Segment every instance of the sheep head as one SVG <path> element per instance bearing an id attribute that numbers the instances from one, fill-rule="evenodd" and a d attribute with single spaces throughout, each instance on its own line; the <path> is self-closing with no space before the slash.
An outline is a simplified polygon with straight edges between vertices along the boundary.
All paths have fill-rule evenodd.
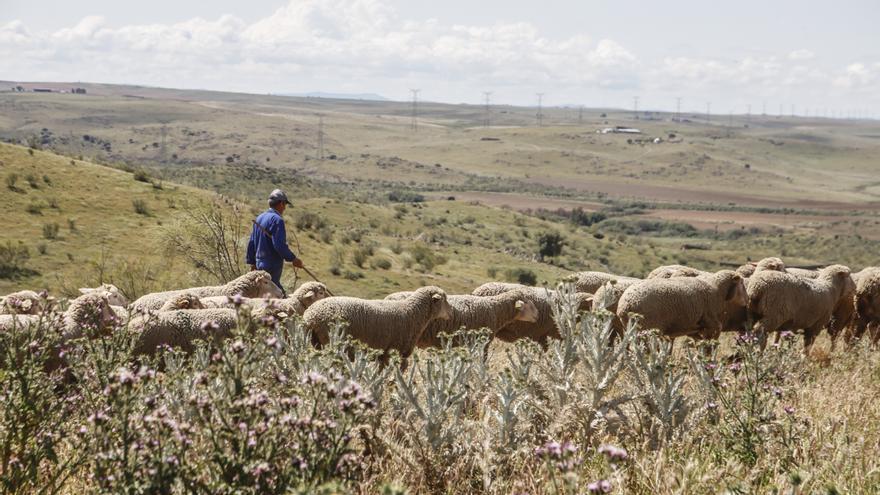
<path id="1" fill-rule="evenodd" d="M 785 264 L 780 258 L 776 257 L 770 257 L 760 260 L 755 266 L 755 271 L 762 271 L 766 270 L 773 271 L 785 272 Z"/>
<path id="2" fill-rule="evenodd" d="M 533 323 L 538 321 L 539 311 L 533 302 L 526 300 L 518 299 L 514 304 L 516 312 L 515 320 L 520 321 L 531 322 Z"/>
<path id="3" fill-rule="evenodd" d="M 250 272 L 227 284 L 232 289 L 228 295 L 233 295 L 238 294 L 244 297 L 255 298 L 283 298 L 283 291 L 273 282 L 269 273 L 265 271 L 259 270 Z"/>
<path id="4" fill-rule="evenodd" d="M 127 306 L 129 303 L 128 299 L 123 295 L 119 288 L 112 284 L 103 284 L 96 288 L 80 288 L 79 291 L 82 295 L 98 292 L 106 294 L 109 302 L 109 304 L 119 306 Z"/>
<path id="5" fill-rule="evenodd" d="M 160 311 L 166 311 L 188 309 L 204 309 L 205 307 L 197 295 L 190 293 L 182 293 L 167 301 L 160 309 Z"/>
<path id="6" fill-rule="evenodd" d="M 429 286 L 418 289 L 409 297 L 414 298 L 421 298 L 427 296 L 427 300 L 430 306 L 430 311 L 431 319 L 435 319 L 448 320 L 452 318 L 453 312 L 451 305 L 448 303 L 445 291 L 435 286 Z"/>
<path id="7" fill-rule="evenodd" d="M 307 308 L 316 302 L 329 296 L 326 286 L 322 283 L 316 282 L 305 283 L 296 290 L 291 297 L 297 300 L 302 304 L 303 308 Z"/>

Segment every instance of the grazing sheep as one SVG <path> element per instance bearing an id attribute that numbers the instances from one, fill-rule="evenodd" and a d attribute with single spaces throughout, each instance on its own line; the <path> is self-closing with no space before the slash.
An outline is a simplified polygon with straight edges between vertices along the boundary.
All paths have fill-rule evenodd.
<path id="1" fill-rule="evenodd" d="M 632 281 L 641 279 L 630 277 L 620 276 L 603 272 L 588 271 L 586 272 L 579 272 L 564 278 L 562 282 L 569 282 L 573 283 L 577 292 L 581 292 L 593 294 L 608 281 L 622 281 L 627 280 Z"/>
<path id="2" fill-rule="evenodd" d="M 160 311 L 169 311 L 187 309 L 204 309 L 205 307 L 202 303 L 198 295 L 190 292 L 185 292 L 176 295 L 165 302 L 159 310 Z"/>
<path id="3" fill-rule="evenodd" d="M 328 343 L 330 330 L 336 322 L 347 322 L 345 330 L 347 334 L 373 348 L 384 351 L 386 356 L 389 351 L 396 350 L 405 359 L 410 356 L 416 344 L 430 322 L 437 319 L 451 319 L 452 311 L 445 292 L 437 287 L 429 286 L 418 289 L 405 299 L 397 301 L 367 300 L 348 297 L 330 297 L 318 301 L 306 310 L 303 317 L 305 329 L 311 333 L 316 343 L 323 346 Z"/>
<path id="4" fill-rule="evenodd" d="M 42 311 L 41 298 L 37 292 L 29 290 L 24 290 L 12 293 L 0 298 L 0 314 L 36 315 Z"/>
<path id="5" fill-rule="evenodd" d="M 433 347 L 440 347 L 442 343 L 440 333 L 452 334 L 462 328 L 470 330 L 486 328 L 494 334 L 507 325 L 515 321 L 535 323 L 539 317 L 539 312 L 535 304 L 529 300 L 529 290 L 514 290 L 494 296 L 485 297 L 470 295 L 451 295 L 447 297 L 451 310 L 451 317 L 446 320 L 432 320 L 415 344 L 420 348 Z"/>
<path id="6" fill-rule="evenodd" d="M 785 268 L 785 272 L 802 278 L 811 279 L 817 279 L 820 272 L 816 270 L 812 270 L 799 268 Z"/>
<path id="7" fill-rule="evenodd" d="M 744 278 L 748 278 L 758 271 L 770 270 L 784 272 L 785 268 L 784 262 L 778 257 L 767 257 L 756 263 L 752 262 L 743 265 L 736 269 L 736 272 Z"/>
<path id="8" fill-rule="evenodd" d="M 515 290 L 527 290 L 529 299 L 536 307 L 538 311 L 538 317 L 537 322 L 515 321 L 503 327 L 495 334 L 495 338 L 507 342 L 512 342 L 524 338 L 529 338 L 539 343 L 543 348 L 547 347 L 549 338 L 559 339 L 561 336 L 553 316 L 553 300 L 556 296 L 556 290 L 521 285 L 497 282 L 491 282 L 474 289 L 473 294 L 483 297 L 493 296 Z M 578 303 L 578 311 L 590 311 L 594 295 L 580 292 L 576 295 Z"/>
<path id="9" fill-rule="evenodd" d="M 694 277 L 707 274 L 708 272 L 703 271 L 690 267 L 682 265 L 668 265 L 659 267 L 651 271 L 645 279 L 667 278 Z"/>
<path id="10" fill-rule="evenodd" d="M 606 310 L 612 313 L 612 326 L 618 334 L 622 334 L 623 330 L 623 323 L 617 315 L 618 302 L 624 291 L 629 287 L 638 282 L 631 280 L 626 280 L 615 282 L 608 282 L 597 290 L 592 299 L 592 311 Z"/>
<path id="11" fill-rule="evenodd" d="M 768 333 L 784 330 L 804 330 L 804 352 L 808 353 L 816 337 L 822 329 L 827 327 L 833 340 L 842 328 L 848 324 L 854 311 L 853 300 L 856 287 L 847 267 L 840 265 L 832 265 L 819 271 L 815 279 L 806 278 L 789 273 L 770 271 L 755 272 L 748 285 L 749 311 L 755 324 L 754 331 L 765 337 Z"/>
<path id="12" fill-rule="evenodd" d="M 862 338 L 867 330 L 870 335 L 872 344 L 876 345 L 880 339 L 880 267 L 869 267 L 852 275 L 856 286 L 854 298 L 855 310 L 854 320 L 847 331 L 847 341 L 851 343 L 854 338 Z"/>
<path id="13" fill-rule="evenodd" d="M 669 337 L 688 336 L 707 338 L 717 338 L 726 325 L 732 314 L 740 308 L 744 309 L 747 301 L 743 278 L 734 271 L 724 270 L 716 273 L 693 277 L 645 280 L 633 284 L 624 291 L 618 302 L 617 314 L 624 326 L 628 324 L 631 315 L 642 315 L 641 327 L 648 329 L 657 329 L 664 335 Z"/>
<path id="14" fill-rule="evenodd" d="M 111 305 L 118 306 L 128 306 L 129 300 L 124 296 L 119 288 L 112 284 L 105 283 L 96 288 L 80 288 L 79 292 L 83 295 L 95 292 L 100 292 L 105 293 L 108 297 L 108 301 Z"/>
<path id="15" fill-rule="evenodd" d="M 288 297 L 283 299 L 270 299 L 242 298 L 240 303 L 252 307 L 255 316 L 266 316 L 271 315 L 277 317 L 283 313 L 285 316 L 302 315 L 308 307 L 316 302 L 329 296 L 327 288 L 323 283 L 315 282 L 305 282 Z M 222 308 L 235 308 L 235 303 L 227 296 L 213 296 L 201 299 L 202 304 L 207 308 L 217 307 Z"/>
<path id="16" fill-rule="evenodd" d="M 134 349 L 134 355 L 147 355 L 155 353 L 160 346 L 166 346 L 180 349 L 188 353 L 194 350 L 194 341 L 212 338 L 219 341 L 230 336 L 238 324 L 238 313 L 235 309 L 219 308 L 206 309 L 174 310 L 142 315 L 132 319 L 128 329 L 135 334 L 136 341 Z"/>
<path id="17" fill-rule="evenodd" d="M 283 295 L 280 288 L 272 282 L 271 275 L 267 272 L 258 270 L 249 272 L 244 275 L 222 286 L 210 286 L 159 292 L 145 295 L 132 303 L 130 309 L 134 312 L 143 312 L 147 310 L 159 310 L 167 300 L 183 292 L 190 292 L 201 298 L 212 296 L 228 296 L 239 295 L 243 297 L 256 298 L 268 297 L 279 298 Z"/>

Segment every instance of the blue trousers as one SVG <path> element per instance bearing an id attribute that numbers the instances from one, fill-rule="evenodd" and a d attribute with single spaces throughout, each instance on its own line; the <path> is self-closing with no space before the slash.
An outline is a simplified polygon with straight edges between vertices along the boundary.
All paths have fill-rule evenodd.
<path id="1" fill-rule="evenodd" d="M 267 271 L 271 276 L 272 280 L 281 290 L 286 298 L 286 292 L 284 288 L 281 284 L 281 278 L 283 270 L 283 265 L 277 267 L 261 268 L 257 268 Z"/>

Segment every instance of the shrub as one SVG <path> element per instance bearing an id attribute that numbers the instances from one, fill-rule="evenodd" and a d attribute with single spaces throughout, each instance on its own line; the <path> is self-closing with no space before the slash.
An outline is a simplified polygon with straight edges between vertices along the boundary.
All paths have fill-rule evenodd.
<path id="1" fill-rule="evenodd" d="M 387 195 L 389 201 L 397 203 L 419 203 L 425 201 L 425 197 L 422 195 L 414 192 L 397 190 L 392 190 Z"/>
<path id="2" fill-rule="evenodd" d="M 533 271 L 522 268 L 513 268 L 505 270 L 505 277 L 508 281 L 515 282 L 525 285 L 532 286 L 536 285 L 538 281 L 537 276 Z"/>
<path id="3" fill-rule="evenodd" d="M 435 266 L 443 264 L 447 261 L 445 257 L 437 253 L 427 245 L 422 243 L 417 243 L 409 249 L 409 251 L 414 261 L 423 267 L 427 271 L 431 271 Z"/>
<path id="4" fill-rule="evenodd" d="M 68 221 L 68 227 L 70 232 L 73 233 L 77 231 L 76 223 L 76 219 L 72 218 L 68 218 L 67 223 Z"/>
<path id="5" fill-rule="evenodd" d="M 358 267 L 363 268 L 364 264 L 370 255 L 369 251 L 362 246 L 355 249 L 352 254 L 352 260 L 354 264 Z"/>
<path id="6" fill-rule="evenodd" d="M 559 256 L 562 252 L 564 241 L 563 236 L 557 232 L 548 232 L 539 236 L 538 241 L 538 253 L 541 258 Z"/>
<path id="7" fill-rule="evenodd" d="M 60 227 L 57 223 L 50 223 L 48 224 L 44 224 L 42 230 L 44 238 L 51 240 L 53 240 L 57 238 Z"/>
<path id="8" fill-rule="evenodd" d="M 148 207 L 147 203 L 143 200 L 139 199 L 132 200 L 132 204 L 135 212 L 140 215 L 149 216 L 150 213 Z"/>
<path id="9" fill-rule="evenodd" d="M 36 273 L 25 265 L 30 257 L 29 248 L 21 242 L 15 243 L 11 241 L 7 241 L 0 245 L 0 278 L 4 279 L 13 280 Z"/>
<path id="10" fill-rule="evenodd" d="M 139 182 L 150 183 L 151 179 L 148 173 L 143 169 L 138 169 L 133 172 L 133 176 L 134 180 Z"/>
<path id="11" fill-rule="evenodd" d="M 25 176 L 25 179 L 29 186 L 33 189 L 39 189 L 40 185 L 38 180 L 36 176 L 33 174 L 29 174 Z"/>
<path id="12" fill-rule="evenodd" d="M 48 247 L 47 244 L 43 243 L 39 243 L 37 246 L 37 250 L 40 255 L 46 255 L 48 251 Z"/>
<path id="13" fill-rule="evenodd" d="M 378 269 L 387 270 L 392 267 L 392 262 L 386 258 L 383 257 L 372 260 L 371 265 L 374 269 Z"/>
<path id="14" fill-rule="evenodd" d="M 295 217 L 295 225 L 298 230 L 312 230 L 319 231 L 325 228 L 326 224 L 324 217 L 314 212 L 306 211 L 298 211 Z"/>
<path id="15" fill-rule="evenodd" d="M 8 189 L 12 191 L 18 191 L 17 183 L 19 176 L 17 173 L 11 173 L 6 176 L 5 182 Z"/>
<path id="16" fill-rule="evenodd" d="M 42 211 L 45 206 L 41 202 L 33 201 L 26 206 L 26 211 L 31 214 L 36 215 L 41 215 Z"/>

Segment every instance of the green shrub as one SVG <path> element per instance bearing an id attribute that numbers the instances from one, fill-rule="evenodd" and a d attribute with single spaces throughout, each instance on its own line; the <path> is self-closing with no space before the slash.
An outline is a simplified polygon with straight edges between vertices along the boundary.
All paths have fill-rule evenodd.
<path id="1" fill-rule="evenodd" d="M 56 239 L 58 235 L 60 227 L 57 223 L 51 223 L 47 224 L 44 224 L 42 229 L 43 237 L 47 239 L 52 240 Z"/>
<path id="2" fill-rule="evenodd" d="M 389 201 L 397 203 L 419 203 L 425 201 L 425 197 L 422 195 L 414 192 L 408 191 L 392 190 L 387 195 Z"/>
<path id="3" fill-rule="evenodd" d="M 12 191 L 18 191 L 17 183 L 19 176 L 17 173 L 11 173 L 6 176 L 5 182 L 8 189 Z"/>
<path id="4" fill-rule="evenodd" d="M 148 173 L 143 169 L 138 169 L 133 172 L 133 177 L 135 181 L 147 183 L 151 182 L 151 179 Z"/>
<path id="5" fill-rule="evenodd" d="M 541 258 L 559 256 L 562 252 L 564 241 L 563 236 L 557 232 L 546 232 L 539 236 L 538 241 L 538 253 Z"/>
<path id="6" fill-rule="evenodd" d="M 411 247 L 409 251 L 414 261 L 423 267 L 428 271 L 432 270 L 435 266 L 444 264 L 447 261 L 445 257 L 437 253 L 427 245 L 422 243 L 418 243 Z"/>
<path id="7" fill-rule="evenodd" d="M 33 201 L 26 206 L 26 211 L 31 214 L 36 215 L 41 215 L 42 211 L 45 206 L 41 202 Z"/>
<path id="8" fill-rule="evenodd" d="M 389 270 L 392 266 L 392 262 L 388 259 L 383 257 L 372 260 L 371 264 L 372 268 L 376 269 Z"/>
<path id="9" fill-rule="evenodd" d="M 150 213 L 147 204 L 144 200 L 138 199 L 132 200 L 133 207 L 135 212 L 140 215 L 149 216 Z"/>
<path id="10" fill-rule="evenodd" d="M 25 265 L 30 258 L 30 253 L 28 247 L 21 242 L 15 243 L 11 241 L 7 241 L 0 245 L 0 278 L 4 279 L 13 280 L 36 273 Z"/>
<path id="11" fill-rule="evenodd" d="M 524 285 L 533 286 L 537 284 L 537 276 L 533 271 L 522 268 L 514 268 L 505 270 L 505 278 L 509 281 L 519 283 Z"/>
<path id="12" fill-rule="evenodd" d="M 298 230 L 312 230 L 319 231 L 325 228 L 326 224 L 326 220 L 320 215 L 314 212 L 306 211 L 297 211 L 295 218 L 295 225 Z"/>

